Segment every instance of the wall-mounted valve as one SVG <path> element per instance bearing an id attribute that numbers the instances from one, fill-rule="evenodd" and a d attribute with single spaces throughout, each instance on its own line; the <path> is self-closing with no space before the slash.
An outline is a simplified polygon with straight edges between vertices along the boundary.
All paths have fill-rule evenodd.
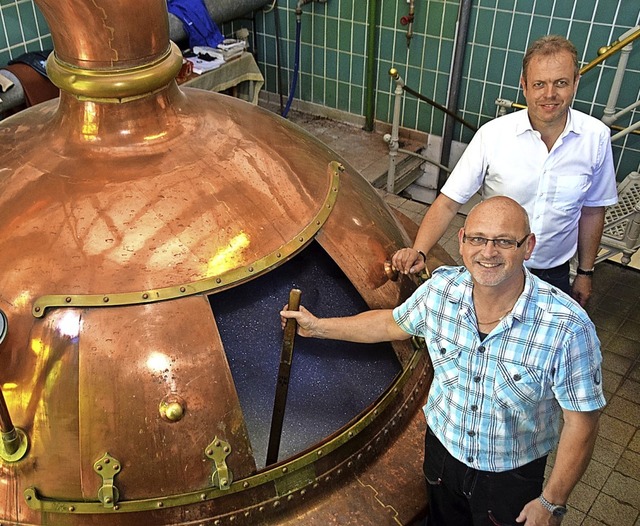
<path id="1" fill-rule="evenodd" d="M 0 447 L 0 458 L 6 462 L 16 462 L 24 457 L 28 449 L 28 438 L 24 432 L 20 429 L 15 427 L 12 421 L 2 390 L 0 388 L 0 432 L 1 436 Z M 0 310 L 0 345 L 7 334 L 8 322 L 5 313 Z"/>
<path id="2" fill-rule="evenodd" d="M 407 15 L 401 17 L 400 21 L 403 26 L 408 26 L 406 35 L 407 41 L 407 47 L 409 47 L 413 34 L 413 26 L 415 10 L 415 0 L 406 0 L 409 5 L 409 11 Z"/>

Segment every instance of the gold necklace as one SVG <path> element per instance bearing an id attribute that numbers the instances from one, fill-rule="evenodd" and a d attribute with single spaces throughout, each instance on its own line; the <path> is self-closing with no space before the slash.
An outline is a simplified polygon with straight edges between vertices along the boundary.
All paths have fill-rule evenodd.
<path id="1" fill-rule="evenodd" d="M 499 322 L 502 321 L 511 310 L 510 308 L 509 310 L 499 318 L 495 320 L 487 322 L 482 322 L 478 320 L 478 325 L 485 325 L 494 324 Z"/>

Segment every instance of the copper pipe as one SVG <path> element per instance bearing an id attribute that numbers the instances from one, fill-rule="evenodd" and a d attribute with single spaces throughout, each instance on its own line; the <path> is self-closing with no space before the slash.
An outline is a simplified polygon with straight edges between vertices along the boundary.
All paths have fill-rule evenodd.
<path id="1" fill-rule="evenodd" d="M 132 68 L 158 60 L 167 52 L 169 45 L 169 27 L 165 1 L 141 0 L 134 2 L 124 0 L 95 3 L 84 0 L 67 0 L 63 2 L 55 0 L 35 0 L 49 25 L 57 59 L 68 65 L 95 70 Z M 140 24 L 144 24 L 144 30 L 140 30 Z"/>

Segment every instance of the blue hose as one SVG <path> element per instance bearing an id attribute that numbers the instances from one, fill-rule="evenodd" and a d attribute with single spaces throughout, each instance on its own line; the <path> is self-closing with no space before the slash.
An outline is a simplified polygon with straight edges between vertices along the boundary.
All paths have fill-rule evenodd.
<path id="1" fill-rule="evenodd" d="M 297 17 L 296 24 L 295 54 L 293 77 L 291 87 L 286 105 L 282 113 L 282 117 L 286 118 L 290 109 L 295 93 L 297 84 L 299 65 L 300 48 L 301 30 L 301 17 Z"/>

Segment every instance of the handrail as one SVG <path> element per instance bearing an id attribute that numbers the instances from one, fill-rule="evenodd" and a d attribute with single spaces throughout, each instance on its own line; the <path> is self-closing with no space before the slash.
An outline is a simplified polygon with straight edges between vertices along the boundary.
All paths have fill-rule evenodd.
<path id="1" fill-rule="evenodd" d="M 640 29 L 638 29 L 622 40 L 621 41 L 617 41 L 608 46 L 604 46 L 598 50 L 599 56 L 580 69 L 580 73 L 581 75 L 587 72 L 597 65 L 605 60 L 610 56 L 616 53 L 629 44 L 640 37 Z"/>

